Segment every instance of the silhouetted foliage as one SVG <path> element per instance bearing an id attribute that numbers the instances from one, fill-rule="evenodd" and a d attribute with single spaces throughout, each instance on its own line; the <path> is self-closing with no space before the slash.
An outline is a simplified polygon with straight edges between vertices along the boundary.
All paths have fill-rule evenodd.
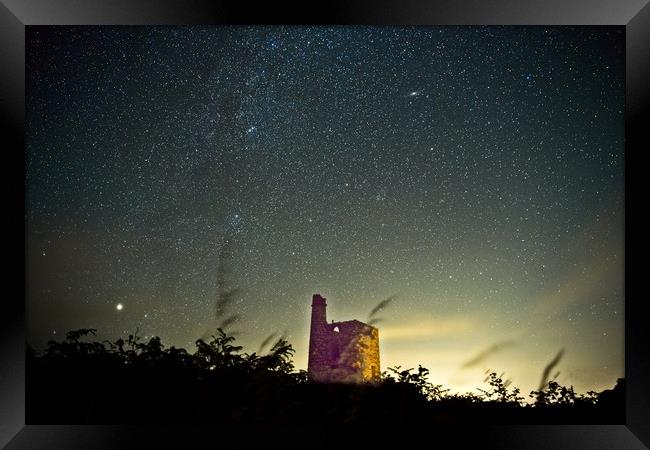
<path id="1" fill-rule="evenodd" d="M 228 288 L 228 279 L 231 274 L 230 266 L 232 259 L 232 252 L 231 245 L 226 241 L 223 245 L 219 254 L 219 260 L 216 273 L 216 285 L 217 291 L 215 301 L 214 319 L 217 329 L 228 330 L 229 327 L 241 320 L 241 315 L 230 312 L 231 305 L 235 302 L 237 296 L 241 295 L 242 291 L 238 288 Z M 205 340 L 210 335 L 211 331 L 207 330 L 200 338 Z M 236 332 L 230 330 L 230 335 L 234 335 Z"/>
<path id="2" fill-rule="evenodd" d="M 97 335 L 95 328 L 70 331 L 62 342 L 50 341 L 41 354 L 27 347 L 27 423 L 111 424 L 121 423 L 405 423 L 622 423 L 624 411 L 624 380 L 620 379 L 612 390 L 576 394 L 572 386 L 567 388 L 551 380 L 541 392 L 534 391 L 529 394 L 537 402 L 525 404 L 518 388 L 509 388 L 510 381 L 489 370 L 485 379 L 488 389 L 477 389 L 480 393 L 454 394 L 429 381 L 429 370 L 423 367 L 404 369 L 397 365 L 383 372 L 381 382 L 370 384 L 321 384 L 310 381 L 305 370 L 296 371 L 293 362 L 294 350 L 284 336 L 270 335 L 256 353 L 243 353 L 232 335 L 219 327 L 215 334 L 205 339 L 197 339 L 195 353 L 173 347 L 166 348 L 158 336 L 143 342 L 137 330 L 126 339 L 98 342 L 88 341 Z M 260 352 L 274 341 L 265 355 Z"/>
<path id="3" fill-rule="evenodd" d="M 393 295 L 384 300 L 380 301 L 371 311 L 366 322 L 369 325 L 373 326 L 384 319 L 376 316 L 377 313 L 384 309 L 392 303 L 394 302 L 397 297 Z"/>
<path id="4" fill-rule="evenodd" d="M 411 374 L 412 369 L 401 370 L 401 366 L 396 366 L 388 369 L 388 372 L 382 373 L 384 382 L 394 382 L 411 385 L 415 388 L 417 392 L 428 400 L 441 400 L 449 390 L 442 389 L 442 385 L 434 385 L 427 380 L 430 371 L 419 364 L 417 372 Z M 391 372 L 397 376 L 390 375 L 390 372 Z"/>
<path id="5" fill-rule="evenodd" d="M 497 402 L 503 404 L 509 404 L 515 406 L 520 406 L 524 400 L 524 398 L 520 396 L 520 389 L 516 387 L 509 391 L 508 388 L 509 383 L 503 381 L 502 376 L 504 375 L 497 376 L 496 372 L 491 372 L 486 379 L 486 381 L 492 389 L 486 391 L 486 390 L 479 389 L 484 395 L 486 401 L 493 402 Z"/>
<path id="6" fill-rule="evenodd" d="M 516 341 L 510 340 L 506 340 L 494 344 L 479 353 L 464 363 L 461 367 L 462 369 L 474 366 L 485 360 L 489 356 L 499 351 L 508 346 L 514 345 Z"/>
<path id="7" fill-rule="evenodd" d="M 553 368 L 558 364 L 564 353 L 564 349 L 561 349 L 555 357 L 548 363 L 543 372 L 541 381 L 538 390 L 542 392 L 548 381 L 549 376 Z M 553 378 L 556 378 L 558 374 Z"/>

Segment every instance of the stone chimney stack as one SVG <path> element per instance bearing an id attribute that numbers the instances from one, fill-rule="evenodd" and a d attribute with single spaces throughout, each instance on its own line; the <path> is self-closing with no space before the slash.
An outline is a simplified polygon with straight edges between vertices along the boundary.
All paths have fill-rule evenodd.
<path id="1" fill-rule="evenodd" d="M 317 380 L 322 379 L 326 374 L 329 368 L 327 356 L 328 354 L 329 330 L 326 317 L 326 299 L 319 294 L 314 294 L 312 301 L 312 309 L 309 348 L 308 369 L 308 374 L 312 379 Z"/>
<path id="2" fill-rule="evenodd" d="M 326 316 L 326 299 L 319 294 L 314 294 L 312 301 L 312 320 L 311 318 L 312 330 L 314 325 L 323 325 L 327 323 Z"/>

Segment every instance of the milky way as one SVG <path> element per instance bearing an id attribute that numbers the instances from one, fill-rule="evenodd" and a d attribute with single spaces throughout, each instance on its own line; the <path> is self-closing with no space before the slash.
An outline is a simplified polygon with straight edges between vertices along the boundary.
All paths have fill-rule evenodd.
<path id="1" fill-rule="evenodd" d="M 232 251 L 228 285 L 241 289 L 231 307 L 242 319 L 234 325 L 241 343 L 252 353 L 271 332 L 285 333 L 296 350 L 296 365 L 305 368 L 311 294 L 327 297 L 329 319 L 366 319 L 375 304 L 395 294 L 380 323 L 382 369 L 397 364 L 430 367 L 433 381 L 453 387 L 479 386 L 485 367 L 506 371 L 524 390 L 537 384 L 542 368 L 562 347 L 566 349 L 559 380 L 583 390 L 611 386 L 623 372 L 624 87 L 624 29 L 620 27 L 480 27 L 386 28 L 334 27 L 27 27 L 27 127 L 26 142 L 27 306 L 29 339 L 36 348 L 74 328 L 94 328 L 110 339 L 133 332 L 194 351 L 194 340 L 213 328 L 219 256 L 225 242 Z M 477 353 L 505 340 L 512 343 L 471 369 L 460 368 Z"/>

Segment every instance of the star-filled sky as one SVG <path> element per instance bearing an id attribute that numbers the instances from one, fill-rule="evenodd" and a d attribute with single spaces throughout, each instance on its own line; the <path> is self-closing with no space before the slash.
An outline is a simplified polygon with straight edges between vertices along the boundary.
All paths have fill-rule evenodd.
<path id="1" fill-rule="evenodd" d="M 537 388 L 544 366 L 564 347 L 557 380 L 582 392 L 610 388 L 624 373 L 624 28 L 617 27 L 27 27 L 26 229 L 28 342 L 38 348 L 76 328 L 97 328 L 100 337 L 112 339 L 134 332 L 194 351 L 194 340 L 214 329 L 219 255 L 226 242 L 231 253 L 227 284 L 241 289 L 230 309 L 242 317 L 232 327 L 245 350 L 253 353 L 270 333 L 284 333 L 296 349 L 295 366 L 306 368 L 311 295 L 318 292 L 328 299 L 328 319 L 365 321 L 376 303 L 395 295 L 378 322 L 382 366 L 429 367 L 431 381 L 460 392 L 482 386 L 485 368 L 501 372 L 525 393 Z M 492 346 L 493 350 L 472 364 L 465 364 Z"/>

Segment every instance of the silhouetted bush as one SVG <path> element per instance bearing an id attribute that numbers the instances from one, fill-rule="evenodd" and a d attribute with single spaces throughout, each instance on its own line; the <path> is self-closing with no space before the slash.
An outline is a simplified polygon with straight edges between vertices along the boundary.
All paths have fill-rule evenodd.
<path id="1" fill-rule="evenodd" d="M 624 423 L 624 380 L 620 378 L 614 389 L 599 393 L 576 394 L 572 387 L 564 387 L 552 379 L 543 390 L 529 393 L 536 402 L 526 405 L 518 387 L 509 389 L 509 382 L 491 371 L 485 379 L 489 389 L 478 389 L 480 394 L 451 394 L 449 390 L 428 381 L 429 370 L 419 365 L 418 370 L 392 367 L 382 374 L 382 382 L 371 384 L 318 384 L 309 380 L 304 370 L 296 371 L 292 359 L 295 350 L 282 336 L 264 353 L 243 353 L 242 347 L 235 345 L 235 338 L 220 328 L 208 339 L 197 339 L 195 353 L 173 347 L 166 348 L 157 336 L 143 342 L 136 331 L 125 340 L 90 342 L 84 341 L 96 335 L 96 329 L 83 329 L 69 332 L 62 342 L 50 341 L 41 354 L 27 348 L 26 406 L 28 424 L 214 423 L 450 423 Z"/>

